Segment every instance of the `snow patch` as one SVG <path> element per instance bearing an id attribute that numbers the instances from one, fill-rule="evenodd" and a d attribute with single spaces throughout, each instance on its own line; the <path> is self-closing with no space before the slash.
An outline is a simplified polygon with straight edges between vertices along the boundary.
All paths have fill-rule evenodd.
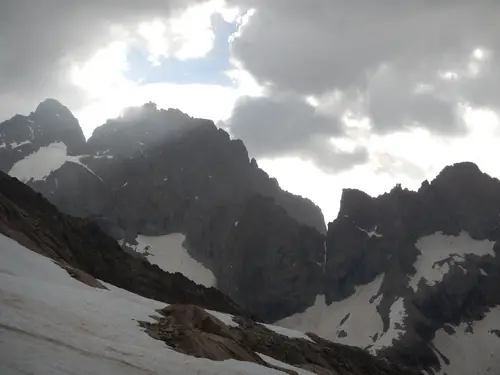
<path id="1" fill-rule="evenodd" d="M 37 151 L 27 156 L 23 159 L 15 163 L 9 172 L 9 176 L 15 177 L 24 182 L 28 181 L 32 179 L 36 181 L 45 179 L 53 172 L 59 169 L 67 162 L 71 162 L 80 165 L 102 181 L 102 179 L 98 176 L 84 164 L 79 159 L 85 156 L 71 156 L 67 155 L 67 148 L 65 144 L 61 142 L 55 142 L 57 143 L 52 143 L 45 147 L 42 147 Z"/>
<path id="2" fill-rule="evenodd" d="M 223 313 L 211 310 L 204 310 L 224 323 L 226 325 L 230 327 L 237 327 L 240 325 L 237 323 L 233 320 L 234 316 L 230 314 Z"/>
<path id="3" fill-rule="evenodd" d="M 495 374 L 500 367 L 500 338 L 496 333 L 500 328 L 500 305 L 489 311 L 483 320 L 473 322 L 469 327 L 473 330 L 468 329 L 469 325 L 467 323 L 463 323 L 457 327 L 453 327 L 456 333 L 449 334 L 443 329 L 437 331 L 433 343 L 437 350 L 449 360 L 449 365 L 436 353 L 441 363 L 441 374 L 467 375 L 474 374 Z"/>
<path id="4" fill-rule="evenodd" d="M 442 281 L 444 276 L 449 272 L 450 266 L 462 262 L 466 254 L 474 254 L 478 256 L 495 255 L 493 248 L 494 242 L 486 240 L 473 240 L 467 232 L 462 231 L 458 236 L 449 236 L 440 232 L 418 239 L 416 246 L 421 252 L 413 266 L 418 270 L 415 275 L 410 279 L 409 284 L 416 292 L 419 284 L 422 278 L 427 285 L 432 286 Z"/>
<path id="5" fill-rule="evenodd" d="M 133 249 L 144 254 L 151 263 L 157 265 L 165 271 L 173 273 L 178 271 L 193 281 L 199 284 L 209 287 L 216 286 L 216 279 L 212 272 L 190 256 L 186 249 L 182 246 L 186 237 L 180 233 L 169 234 L 171 235 L 159 236 L 149 236 L 139 235 L 136 240 L 139 244 Z"/>
<path id="6" fill-rule="evenodd" d="M 405 330 L 403 329 L 404 319 L 407 315 L 405 310 L 403 298 L 398 298 L 391 306 L 389 316 L 390 322 L 389 329 L 378 338 L 374 345 L 370 347 L 370 351 L 374 353 L 380 349 L 391 346 L 394 340 L 400 338 L 404 334 Z"/>
<path id="7" fill-rule="evenodd" d="M 360 227 L 357 227 L 357 229 L 367 234 L 370 238 L 374 237 L 378 238 L 382 237 L 382 234 L 380 234 L 377 232 L 378 226 L 376 226 L 369 231 L 364 229 Z"/>
<path id="8" fill-rule="evenodd" d="M 22 146 L 26 144 L 30 144 L 32 142 L 28 140 L 18 143 L 16 142 L 12 142 L 10 145 L 12 149 L 15 149 Z"/>
<path id="9" fill-rule="evenodd" d="M 111 155 L 108 155 L 110 151 L 109 149 L 108 149 L 104 151 L 100 151 L 96 153 L 98 154 L 91 156 L 95 159 L 104 159 L 102 158 L 108 159 L 112 159 L 115 158 Z"/>
<path id="10" fill-rule="evenodd" d="M 256 364 L 231 360 L 220 362 L 192 357 L 169 349 L 163 342 L 153 339 L 139 327 L 137 320 L 153 321 L 149 315 L 156 315 L 155 309 L 162 308 L 165 304 L 141 297 L 109 285 L 110 290 L 96 289 L 75 280 L 50 260 L 23 247 L 7 237 L 0 235 L 0 253 L 2 261 L 0 268 L 0 364 L 0 373 L 7 375 L 33 374 L 48 375 L 121 374 L 125 375 L 184 374 L 228 375 L 232 374 L 253 375 L 273 374 L 278 375 L 283 373 Z"/>
<path id="11" fill-rule="evenodd" d="M 384 275 L 382 274 L 369 284 L 358 286 L 355 293 L 342 301 L 334 302 L 330 305 L 326 305 L 324 295 L 317 296 L 315 304 L 304 312 L 293 315 L 278 322 L 277 324 L 286 327 L 306 332 L 312 332 L 332 341 L 344 344 L 361 347 L 368 347 L 374 343 L 373 337 L 379 337 L 383 331 L 383 322 L 377 310 L 378 303 L 380 302 L 381 296 L 377 296 L 383 280 Z"/>

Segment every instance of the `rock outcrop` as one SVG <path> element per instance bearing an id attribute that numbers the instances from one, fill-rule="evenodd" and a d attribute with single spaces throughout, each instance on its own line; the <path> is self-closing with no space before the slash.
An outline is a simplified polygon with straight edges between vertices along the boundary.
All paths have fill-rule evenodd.
<path id="1" fill-rule="evenodd" d="M 335 344 L 322 339 L 294 338 L 280 334 L 265 326 L 240 317 L 233 317 L 234 323 L 228 325 L 204 310 L 192 305 L 171 305 L 159 311 L 160 315 L 155 323 L 141 322 L 142 325 L 152 337 L 163 341 L 176 350 L 187 354 L 219 361 L 231 359 L 252 362 L 285 372 L 291 375 L 299 374 L 285 364 L 321 375 L 349 375 L 416 374 L 418 373 L 380 359 L 375 359 L 361 349 Z M 265 361 L 266 356 L 280 362 L 280 364 L 269 363 Z"/>

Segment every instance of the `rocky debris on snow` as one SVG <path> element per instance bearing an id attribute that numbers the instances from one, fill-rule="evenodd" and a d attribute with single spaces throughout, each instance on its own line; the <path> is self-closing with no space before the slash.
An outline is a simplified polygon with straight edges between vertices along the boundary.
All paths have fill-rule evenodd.
<path id="1" fill-rule="evenodd" d="M 227 324 L 203 309 L 190 305 L 171 305 L 157 311 L 160 315 L 154 323 L 144 322 L 140 323 L 152 337 L 165 342 L 168 346 L 184 353 L 219 361 L 234 359 L 252 362 L 281 370 L 292 375 L 299 374 L 295 371 L 265 362 L 259 354 L 269 357 L 297 368 L 302 368 L 316 374 L 342 375 L 361 374 L 371 375 L 386 374 L 417 374 L 417 373 L 399 366 L 391 364 L 384 360 L 376 359 L 360 349 L 332 343 L 325 340 L 314 341 L 303 338 L 293 338 L 282 335 L 267 327 L 248 319 L 240 317 L 234 317 L 235 324 Z"/>

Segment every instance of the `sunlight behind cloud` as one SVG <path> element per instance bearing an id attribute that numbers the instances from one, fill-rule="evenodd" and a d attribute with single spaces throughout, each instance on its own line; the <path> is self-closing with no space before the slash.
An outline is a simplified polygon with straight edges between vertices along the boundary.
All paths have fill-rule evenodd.
<path id="1" fill-rule="evenodd" d="M 176 16 L 168 20 L 162 20 L 158 19 L 141 23 L 138 28 L 138 33 L 146 42 L 149 55 L 149 60 L 155 65 L 161 65 L 160 59 L 174 57 L 180 60 L 197 59 L 203 58 L 211 51 L 214 46 L 215 35 L 212 25 L 212 17 L 216 14 L 220 14 L 226 22 L 231 23 L 235 22 L 239 16 L 239 10 L 236 8 L 228 8 L 222 0 L 214 0 L 192 6 Z"/>

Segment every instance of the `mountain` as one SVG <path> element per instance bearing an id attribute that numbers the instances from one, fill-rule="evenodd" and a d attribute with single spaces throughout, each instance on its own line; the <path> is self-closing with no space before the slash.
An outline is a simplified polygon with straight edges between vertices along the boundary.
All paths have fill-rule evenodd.
<path id="1" fill-rule="evenodd" d="M 47 198 L 63 212 L 93 221 L 128 249 L 144 248 L 144 243 L 155 243 L 161 247 L 161 241 L 171 241 L 170 234 L 186 240 L 176 246 L 200 265 L 196 271 L 210 276 L 195 279 L 209 282 L 211 272 L 215 280 L 210 282 L 245 309 L 267 321 L 283 318 L 310 305 L 321 288 L 325 224 L 320 209 L 311 202 L 282 190 L 275 179 L 270 178 L 248 154 L 241 140 L 232 140 L 226 132 L 207 120 L 193 118 L 177 110 L 160 110 L 150 103 L 143 106 L 127 110 L 122 117 L 110 121 L 95 130 L 91 138 L 80 148 L 78 154 L 70 153 L 71 148 L 58 138 L 21 159 L 5 172 L 24 181 Z M 0 125 L 0 132 L 9 133 L 8 122 Z M 50 116 L 56 121 L 60 110 L 54 110 Z M 151 262 L 159 257 L 149 254 Z M 71 121 L 67 129 L 74 129 Z M 6 152 L 16 152 L 9 148 Z"/>
<path id="2" fill-rule="evenodd" d="M 284 191 L 250 158 L 244 145 L 207 120 L 193 118 L 177 110 L 159 110 L 152 102 L 143 106 L 127 110 L 124 115 L 97 128 L 90 139 L 76 148 L 68 145 L 57 136 L 15 162 L 6 172 L 21 179 L 64 212 L 96 224 L 121 245 L 122 249 L 135 259 L 155 264 L 165 271 L 179 271 L 188 278 L 207 287 L 215 287 L 253 317 L 298 331 L 309 332 L 338 343 L 360 347 L 380 357 L 433 374 L 488 374 L 500 371 L 500 357 L 495 349 L 500 342 L 500 266 L 499 262 L 500 182 L 483 173 L 473 163 L 460 163 L 447 167 L 431 182 L 425 181 L 417 192 L 397 187 L 388 193 L 374 198 L 358 190 L 344 189 L 338 217 L 325 229 L 321 212 L 312 202 Z M 0 143 L 11 145 L 13 136 L 7 122 L 0 125 Z M 144 325 L 154 335 L 161 335 L 161 318 L 158 325 Z M 3 152 L 14 161 L 18 149 L 8 146 Z M 57 110 L 45 114 L 57 122 Z M 72 122 L 68 122 L 68 132 L 76 134 Z"/>
<path id="3" fill-rule="evenodd" d="M 498 372 L 500 368 L 500 354 L 496 349 L 500 344 L 500 223 L 500 181 L 483 173 L 473 163 L 459 163 L 445 168 L 432 182 L 425 181 L 417 192 L 409 191 L 397 186 L 390 192 L 375 198 L 356 190 L 344 190 L 338 219 L 329 224 L 327 239 L 327 256 L 324 295 L 318 296 L 316 303 L 304 311 L 280 322 L 284 326 L 317 333 L 334 341 L 362 347 L 396 361 L 434 373 L 461 374 L 485 374 Z"/>
<path id="4" fill-rule="evenodd" d="M 62 146 L 69 155 L 78 153 L 82 149 L 85 144 L 85 138 L 77 120 L 67 108 L 54 99 L 48 99 L 38 105 L 37 109 L 28 116 L 15 115 L 12 119 L 6 121 L 0 125 L 0 170 L 5 171 L 10 171 L 15 164 L 34 152 L 48 153 L 47 146 L 57 144 Z M 20 163 L 12 173 L 22 173 L 23 163 Z"/>
<path id="5" fill-rule="evenodd" d="M 0 268 L 0 374 L 11 375 L 31 373 L 60 375 L 65 374 L 223 374 L 261 375 L 265 374 L 378 375 L 412 375 L 416 372 L 371 356 L 360 349 L 332 343 L 315 336 L 255 322 L 231 300 L 216 289 L 197 285 L 182 275 L 164 272 L 160 268 L 126 253 L 115 241 L 86 219 L 75 218 L 61 213 L 44 198 L 22 183 L 0 172 L 0 253 L 2 261 Z"/>

